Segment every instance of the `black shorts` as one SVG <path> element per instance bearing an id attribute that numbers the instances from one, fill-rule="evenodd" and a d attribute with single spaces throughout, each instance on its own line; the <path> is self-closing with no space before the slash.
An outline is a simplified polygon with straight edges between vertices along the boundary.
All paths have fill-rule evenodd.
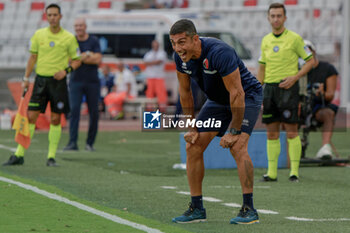
<path id="1" fill-rule="evenodd" d="M 57 80 L 52 77 L 43 76 L 37 75 L 35 79 L 34 86 L 31 98 L 29 102 L 28 109 L 34 111 L 39 111 L 44 114 L 48 101 L 50 101 L 51 112 L 58 113 L 68 113 L 70 109 L 69 108 L 68 90 L 67 89 L 66 77 L 61 80 Z"/>
<path id="2" fill-rule="evenodd" d="M 320 110 L 324 108 L 328 108 L 332 110 L 336 115 L 337 112 L 339 107 L 336 105 L 331 103 L 327 103 L 324 105 L 321 104 L 323 103 L 313 103 L 312 107 L 312 111 L 314 115 Z"/>
<path id="3" fill-rule="evenodd" d="M 230 105 L 223 105 L 216 102 L 208 99 L 205 103 L 200 111 L 199 115 L 197 116 L 197 120 L 206 121 L 209 119 L 214 119 L 221 122 L 221 128 L 209 127 L 203 127 L 201 128 L 197 127 L 198 132 L 203 132 L 218 131 L 217 136 L 222 137 L 226 132 L 228 127 L 232 120 L 232 114 Z M 241 127 L 241 131 L 251 135 L 259 114 L 261 108 L 262 100 L 262 89 L 261 87 L 254 91 L 255 92 L 251 91 L 251 95 L 245 95 L 245 105 L 244 118 Z"/>
<path id="4" fill-rule="evenodd" d="M 294 124 L 295 123 L 299 123 L 298 111 L 299 101 L 299 86 L 298 82 L 288 89 L 278 88 L 279 83 L 267 83 L 264 88 L 263 111 L 262 122 L 266 124 L 277 122 L 281 122 Z"/>

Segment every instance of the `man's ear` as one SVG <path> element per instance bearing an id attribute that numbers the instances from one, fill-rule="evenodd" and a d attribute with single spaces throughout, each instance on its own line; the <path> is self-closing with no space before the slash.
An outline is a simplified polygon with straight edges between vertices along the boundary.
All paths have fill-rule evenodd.
<path id="1" fill-rule="evenodd" d="M 195 42 L 199 41 L 199 36 L 200 35 L 196 34 L 192 37 Z"/>

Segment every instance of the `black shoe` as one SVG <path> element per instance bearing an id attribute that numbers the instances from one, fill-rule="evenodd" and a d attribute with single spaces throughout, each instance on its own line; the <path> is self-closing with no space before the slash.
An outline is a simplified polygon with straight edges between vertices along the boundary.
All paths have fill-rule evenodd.
<path id="1" fill-rule="evenodd" d="M 77 145 L 75 144 L 77 143 L 70 143 L 62 150 L 65 151 L 78 151 L 79 150 Z"/>
<path id="2" fill-rule="evenodd" d="M 263 178 L 259 181 L 264 182 L 276 182 L 277 180 L 277 178 L 273 178 L 269 177 L 266 173 L 264 176 L 263 174 Z"/>
<path id="3" fill-rule="evenodd" d="M 92 145 L 86 144 L 85 149 L 86 151 L 90 151 L 91 152 L 95 151 L 95 149 Z"/>
<path id="4" fill-rule="evenodd" d="M 293 175 L 289 177 L 289 181 L 294 182 L 299 182 L 299 178 L 297 176 Z"/>
<path id="5" fill-rule="evenodd" d="M 19 165 L 21 165 L 25 162 L 24 161 L 23 157 L 18 157 L 15 155 L 11 155 L 8 161 L 4 163 L 3 162 L 3 166 Z"/>
<path id="6" fill-rule="evenodd" d="M 47 166 L 52 167 L 57 167 L 58 165 L 55 160 L 56 159 L 50 158 L 47 160 Z"/>

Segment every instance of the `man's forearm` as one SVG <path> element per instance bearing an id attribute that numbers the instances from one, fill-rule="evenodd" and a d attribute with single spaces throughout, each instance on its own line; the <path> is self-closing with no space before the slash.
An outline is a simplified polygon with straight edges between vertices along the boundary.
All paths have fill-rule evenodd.
<path id="1" fill-rule="evenodd" d="M 156 61 L 151 61 L 145 62 L 146 66 L 157 65 L 161 64 L 163 61 L 164 60 L 154 60 Z"/>
<path id="2" fill-rule="evenodd" d="M 244 118 L 245 107 L 244 96 L 245 96 L 244 93 L 237 92 L 235 93 L 230 93 L 230 101 L 232 116 L 232 120 L 230 126 L 230 128 L 235 128 L 233 129 L 240 130 L 241 128 L 242 122 Z"/>
<path id="3" fill-rule="evenodd" d="M 72 70 L 76 70 L 81 64 L 81 60 L 79 59 L 75 60 L 72 60 L 70 66 L 74 69 Z"/>
<path id="4" fill-rule="evenodd" d="M 296 76 L 298 77 L 298 80 L 302 77 L 306 75 L 312 68 L 314 64 L 314 58 L 311 58 L 310 60 L 305 63 L 299 71 Z"/>
<path id="5" fill-rule="evenodd" d="M 36 63 L 36 55 L 31 55 L 29 59 L 28 60 L 26 67 L 25 74 L 24 76 L 28 78 L 32 72 Z"/>
<path id="6" fill-rule="evenodd" d="M 258 81 L 262 84 L 264 84 L 265 72 L 265 65 L 260 64 L 258 69 L 258 73 L 257 77 Z"/>
<path id="7" fill-rule="evenodd" d="M 334 98 L 334 93 L 332 92 L 326 92 L 324 96 L 324 97 L 327 102 L 331 102 Z"/>
<path id="8" fill-rule="evenodd" d="M 100 64 L 102 59 L 102 55 L 99 53 L 94 53 L 90 52 L 90 55 L 85 58 L 82 62 L 85 64 L 94 65 L 98 65 Z"/>
<path id="9" fill-rule="evenodd" d="M 192 92 L 188 92 L 190 93 L 182 94 L 180 92 L 180 102 L 182 107 L 183 113 L 184 115 L 191 116 L 191 119 L 194 118 L 194 103 L 193 99 Z"/>

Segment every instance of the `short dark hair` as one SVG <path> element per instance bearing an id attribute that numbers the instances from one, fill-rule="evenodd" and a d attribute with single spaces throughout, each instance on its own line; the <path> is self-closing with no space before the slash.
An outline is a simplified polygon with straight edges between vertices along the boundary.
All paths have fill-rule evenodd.
<path id="1" fill-rule="evenodd" d="M 198 34 L 196 28 L 194 24 L 191 20 L 185 19 L 181 19 L 179 20 L 173 24 L 170 30 L 169 34 L 172 35 L 180 34 L 181 33 L 186 32 L 186 35 L 191 36 Z"/>
<path id="2" fill-rule="evenodd" d="M 281 8 L 283 9 L 284 13 L 285 16 L 286 14 L 286 9 L 284 5 L 285 4 L 279 3 L 272 3 L 269 7 L 268 11 L 268 15 L 270 13 L 270 9 Z"/>
<path id="3" fill-rule="evenodd" d="M 48 9 L 51 8 L 57 8 L 59 12 L 59 14 L 61 14 L 61 10 L 60 6 L 54 3 L 53 3 L 49 5 L 48 5 L 45 10 L 46 13 Z"/>

